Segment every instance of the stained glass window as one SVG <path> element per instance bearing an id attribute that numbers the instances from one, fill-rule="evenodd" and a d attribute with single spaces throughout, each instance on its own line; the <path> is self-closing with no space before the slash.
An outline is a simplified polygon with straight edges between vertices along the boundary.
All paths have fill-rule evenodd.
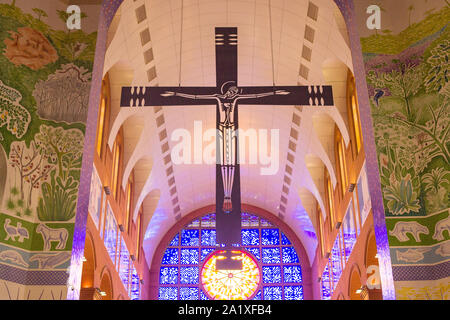
<path id="1" fill-rule="evenodd" d="M 359 207 L 361 229 L 364 224 L 370 211 L 371 203 L 371 201 L 368 186 L 367 176 L 366 169 L 366 165 L 364 164 L 362 169 L 361 170 L 360 176 L 357 183 L 357 188 Z"/>
<path id="2" fill-rule="evenodd" d="M 338 234 L 337 238 L 336 238 L 331 251 L 331 258 L 330 256 L 331 261 L 332 269 L 331 267 L 332 273 L 332 281 L 333 285 L 332 288 L 335 289 L 342 273 L 342 268 L 340 250 L 340 244 L 339 246 L 340 238 L 340 234 Z"/>
<path id="3" fill-rule="evenodd" d="M 181 253 L 181 264 L 185 264 L 190 265 L 195 264 L 195 265 L 199 263 L 199 250 L 197 249 L 180 249 Z"/>
<path id="4" fill-rule="evenodd" d="M 265 263 L 269 264 L 274 263 L 280 263 L 281 261 L 280 253 L 280 249 L 279 247 L 269 248 L 262 248 L 262 262 Z"/>
<path id="5" fill-rule="evenodd" d="M 280 286 L 265 286 L 263 290 L 264 297 L 267 298 L 264 300 L 282 300 L 282 289 L 284 289 Z"/>
<path id="6" fill-rule="evenodd" d="M 282 245 L 291 245 L 291 243 L 289 239 L 287 237 L 282 231 L 281 233 L 281 241 Z"/>
<path id="7" fill-rule="evenodd" d="M 298 263 L 300 262 L 294 247 L 283 247 L 282 250 L 282 255 L 283 263 Z"/>
<path id="8" fill-rule="evenodd" d="M 243 288 L 247 295 L 241 297 L 257 300 L 303 300 L 302 274 L 299 257 L 290 239 L 277 227 L 271 222 L 253 214 L 244 212 L 241 216 L 241 222 L 242 230 L 241 235 L 243 248 L 239 249 L 249 257 L 249 261 L 253 261 L 256 267 L 250 269 L 254 271 L 253 276 L 259 275 L 260 279 L 255 292 L 248 289 L 252 287 Z M 213 213 L 191 221 L 169 242 L 161 262 L 159 300 L 186 300 L 190 299 L 207 300 L 215 296 L 212 292 L 212 286 L 207 289 L 208 285 L 202 285 L 202 267 L 206 266 L 215 255 L 216 225 L 215 214 Z"/>
<path id="9" fill-rule="evenodd" d="M 167 248 L 165 252 L 164 256 L 162 260 L 162 264 L 174 264 L 172 265 L 178 264 L 179 259 L 178 256 L 178 249 L 172 248 Z"/>
<path id="10" fill-rule="evenodd" d="M 131 263 L 128 249 L 127 248 L 125 242 L 123 238 L 121 238 L 120 254 L 119 257 L 120 257 L 120 261 L 118 264 L 118 268 L 119 276 L 125 288 L 128 288 L 129 284 L 130 270 L 130 263 Z"/>
<path id="11" fill-rule="evenodd" d="M 116 264 L 116 257 L 118 242 L 118 230 L 116 221 L 114 215 L 108 201 L 107 208 L 105 226 L 104 237 L 104 241 L 106 249 L 113 263 Z"/>
<path id="12" fill-rule="evenodd" d="M 140 298 L 140 280 L 137 271 L 133 265 L 133 267 L 131 275 L 131 277 L 130 294 L 129 295 L 131 300 L 139 300 Z"/>
<path id="13" fill-rule="evenodd" d="M 209 258 L 203 267 L 201 273 L 201 277 L 202 285 L 206 293 L 211 299 L 230 300 L 240 300 L 252 298 L 259 286 L 261 278 L 260 272 L 256 260 L 247 253 L 239 250 L 233 252 L 236 254 L 236 258 L 242 261 L 242 270 L 216 270 L 216 262 L 224 251 L 218 251 Z"/>
<path id="14" fill-rule="evenodd" d="M 357 234 L 354 217 L 352 203 L 351 201 L 350 204 L 346 214 L 343 221 L 343 229 L 344 249 L 344 253 L 345 261 L 348 261 L 348 259 L 351 253 L 356 242 Z"/>
<path id="15" fill-rule="evenodd" d="M 301 286 L 285 286 L 284 289 L 284 296 L 285 300 L 303 300 L 303 287 Z"/>
<path id="16" fill-rule="evenodd" d="M 261 239 L 262 245 L 279 245 L 280 241 L 279 236 L 279 230 L 277 229 L 262 229 L 261 232 Z"/>
<path id="17" fill-rule="evenodd" d="M 322 300 L 331 300 L 332 290 L 330 282 L 329 264 L 327 263 L 322 274 L 321 283 L 322 283 L 321 290 L 321 296 Z"/>
<path id="18" fill-rule="evenodd" d="M 302 275 L 301 268 L 298 266 L 285 266 L 283 267 L 284 273 L 284 282 L 289 283 L 301 283 L 302 281 Z"/>

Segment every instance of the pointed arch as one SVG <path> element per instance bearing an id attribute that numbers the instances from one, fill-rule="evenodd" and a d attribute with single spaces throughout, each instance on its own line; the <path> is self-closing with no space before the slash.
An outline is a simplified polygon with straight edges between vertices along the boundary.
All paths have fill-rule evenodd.
<path id="1" fill-rule="evenodd" d="M 100 284 L 100 291 L 104 293 L 104 296 L 102 296 L 102 300 L 113 300 L 114 296 L 114 291 L 112 281 L 111 273 L 109 269 L 105 266 L 103 270 L 102 269 Z"/>
<path id="2" fill-rule="evenodd" d="M 84 254 L 85 261 L 83 262 L 82 275 L 81 284 L 81 288 L 92 288 L 94 285 L 94 275 L 96 267 L 96 263 L 95 250 L 93 240 L 91 235 L 89 231 L 88 231 L 86 236 Z"/>
<path id="3" fill-rule="evenodd" d="M 350 275 L 348 288 L 348 295 L 350 298 L 350 300 L 362 300 L 361 297 L 360 292 L 357 291 L 362 288 L 361 277 L 361 273 L 358 266 L 355 263 L 352 268 Z"/>

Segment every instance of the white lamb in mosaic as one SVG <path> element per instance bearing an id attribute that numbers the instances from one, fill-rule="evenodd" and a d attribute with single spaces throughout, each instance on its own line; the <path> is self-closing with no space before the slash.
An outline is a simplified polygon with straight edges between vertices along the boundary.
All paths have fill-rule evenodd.
<path id="1" fill-rule="evenodd" d="M 401 242 L 409 241 L 410 240 L 407 235 L 408 232 L 412 235 L 416 242 L 421 242 L 420 234 L 425 234 L 425 235 L 429 234 L 428 228 L 415 221 L 401 221 L 396 223 L 393 230 L 389 231 L 389 235 L 394 236 Z"/>
<path id="2" fill-rule="evenodd" d="M 63 250 L 66 246 L 66 244 L 68 237 L 68 232 L 67 230 L 63 228 L 59 228 L 53 229 L 41 223 L 36 229 L 36 232 L 41 234 L 44 242 L 44 251 L 49 251 L 51 248 L 51 242 L 58 241 L 58 244 L 55 249 L 59 250 Z"/>
<path id="3" fill-rule="evenodd" d="M 432 237 L 435 240 L 440 241 L 444 240 L 444 236 L 443 234 L 445 230 L 447 230 L 450 236 L 450 215 L 445 219 L 441 220 L 436 223 L 435 227 L 435 231 Z"/>

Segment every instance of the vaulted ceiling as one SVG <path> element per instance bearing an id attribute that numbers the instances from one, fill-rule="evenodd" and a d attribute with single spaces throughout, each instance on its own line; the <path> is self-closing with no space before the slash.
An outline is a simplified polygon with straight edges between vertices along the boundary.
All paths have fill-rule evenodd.
<path id="1" fill-rule="evenodd" d="M 334 126 L 338 126 L 347 145 L 349 141 L 347 125 L 346 90 L 347 72 L 352 70 L 352 62 L 344 20 L 333 0 L 305 0 L 124 0 L 110 26 L 104 73 L 110 76 L 112 105 L 110 134 L 108 142 L 111 148 L 120 127 L 124 128 L 125 146 L 123 188 L 133 168 L 136 182 L 135 199 L 136 208 L 143 204 L 146 230 L 144 248 L 149 265 L 156 247 L 167 230 L 183 216 L 196 209 L 215 203 L 215 165 L 199 164 L 175 164 L 170 157 L 171 151 L 179 142 L 171 139 L 176 129 L 187 129 L 193 137 L 195 121 L 201 121 L 203 131 L 215 128 L 215 106 L 164 107 L 133 109 L 119 107 L 121 86 L 128 85 L 173 86 L 216 86 L 214 27 L 238 27 L 238 86 L 281 85 L 329 84 L 333 86 L 335 107 L 283 106 L 240 106 L 239 111 L 239 125 L 241 129 L 269 129 L 279 129 L 279 159 L 278 169 L 274 175 L 261 175 L 261 169 L 269 166 L 245 163 L 241 165 L 241 182 L 242 202 L 260 207 L 283 219 L 292 227 L 304 245 L 309 257 L 313 262 L 317 241 L 315 230 L 317 205 L 325 212 L 323 173 L 325 166 L 330 173 L 332 181 L 336 184 L 334 152 Z M 211 143 L 205 140 L 203 148 Z"/>

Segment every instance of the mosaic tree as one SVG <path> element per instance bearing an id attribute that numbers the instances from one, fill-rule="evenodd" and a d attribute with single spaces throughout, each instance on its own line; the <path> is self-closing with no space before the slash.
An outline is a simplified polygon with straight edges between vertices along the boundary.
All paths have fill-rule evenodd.
<path id="1" fill-rule="evenodd" d="M 7 86 L 0 80 L 0 128 L 6 125 L 6 129 L 17 138 L 22 138 L 25 134 L 31 121 L 31 116 L 29 112 L 19 103 L 22 99 L 21 93 L 15 89 Z"/>
<path id="2" fill-rule="evenodd" d="M 47 180 L 50 172 L 54 167 L 53 165 L 49 164 L 45 161 L 45 154 L 39 151 L 34 142 L 31 141 L 30 148 L 27 148 L 23 142 L 14 142 L 11 147 L 10 158 L 10 165 L 17 170 L 19 174 L 20 192 L 20 198 L 22 201 L 27 198 L 27 207 L 31 208 L 32 197 L 33 191 L 41 186 L 41 183 Z M 25 184 L 29 185 L 28 193 L 25 197 Z"/>
<path id="3" fill-rule="evenodd" d="M 389 90 L 392 96 L 400 98 L 405 103 L 406 119 L 409 121 L 413 120 L 413 113 L 410 100 L 420 89 L 422 87 L 424 71 L 424 66 L 416 66 L 399 62 L 399 67 L 387 73 L 371 71 L 368 74 L 368 81 L 377 88 L 385 88 Z"/>
<path id="4" fill-rule="evenodd" d="M 81 163 L 83 143 L 84 139 L 83 134 L 80 130 L 76 129 L 65 130 L 60 127 L 53 127 L 42 125 L 40 128 L 40 133 L 34 137 L 38 146 L 48 157 L 49 162 L 55 164 L 58 169 L 50 173 L 50 183 L 46 182 L 42 184 L 42 198 L 40 198 L 37 210 L 40 221 L 67 221 L 71 219 L 75 216 L 75 211 L 78 187 L 77 173 L 81 168 Z"/>

